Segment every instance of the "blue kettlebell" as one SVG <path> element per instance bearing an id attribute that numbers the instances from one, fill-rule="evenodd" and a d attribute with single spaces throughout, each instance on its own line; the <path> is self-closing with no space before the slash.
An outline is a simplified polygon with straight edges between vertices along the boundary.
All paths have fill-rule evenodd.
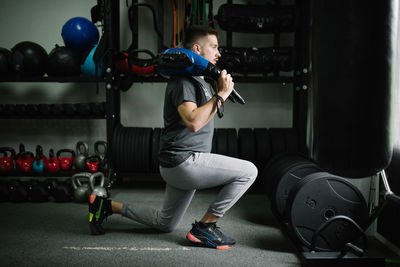
<path id="1" fill-rule="evenodd" d="M 37 145 L 36 149 L 36 153 L 35 160 L 32 164 L 32 170 L 39 173 L 44 172 L 44 163 L 45 157 L 43 154 L 43 150 L 41 146 L 39 145 Z"/>
<path id="2" fill-rule="evenodd" d="M 98 45 L 96 44 L 90 51 L 86 57 L 83 63 L 80 67 L 81 73 L 86 76 L 95 77 L 96 75 L 96 71 L 97 71 L 97 75 L 99 77 L 101 77 L 103 73 L 104 63 L 102 59 L 101 61 L 96 64 L 95 62 L 93 58 L 95 52 Z M 97 64 L 97 69 L 98 70 L 96 70 L 96 66 Z"/>

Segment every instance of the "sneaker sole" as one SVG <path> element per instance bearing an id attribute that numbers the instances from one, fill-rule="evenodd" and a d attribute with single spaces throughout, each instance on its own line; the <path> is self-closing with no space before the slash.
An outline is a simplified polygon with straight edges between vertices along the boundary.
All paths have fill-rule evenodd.
<path id="1" fill-rule="evenodd" d="M 189 232 L 188 232 L 186 236 L 187 239 L 192 242 L 196 244 L 201 245 L 212 248 L 224 250 L 232 248 L 232 246 L 226 245 L 218 246 L 207 240 L 205 241 L 203 241 L 199 239 L 193 235 Z"/>

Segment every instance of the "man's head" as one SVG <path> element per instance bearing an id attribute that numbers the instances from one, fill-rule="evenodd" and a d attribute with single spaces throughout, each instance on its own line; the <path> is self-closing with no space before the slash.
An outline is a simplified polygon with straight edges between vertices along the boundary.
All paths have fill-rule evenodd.
<path id="1" fill-rule="evenodd" d="M 219 57 L 221 56 L 218 50 L 218 32 L 214 29 L 208 26 L 193 26 L 186 30 L 183 45 L 184 48 L 189 49 L 200 55 L 215 65 Z"/>

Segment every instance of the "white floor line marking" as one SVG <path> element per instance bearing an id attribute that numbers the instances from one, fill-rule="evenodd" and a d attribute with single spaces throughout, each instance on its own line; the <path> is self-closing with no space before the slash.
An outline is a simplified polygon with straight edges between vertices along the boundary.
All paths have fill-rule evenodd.
<path id="1" fill-rule="evenodd" d="M 69 250 L 82 251 L 82 250 L 103 251 L 189 251 L 190 249 L 186 247 L 176 248 L 160 248 L 146 247 L 142 248 L 132 247 L 88 247 L 64 246 L 66 247 L 62 247 L 62 249 Z"/>

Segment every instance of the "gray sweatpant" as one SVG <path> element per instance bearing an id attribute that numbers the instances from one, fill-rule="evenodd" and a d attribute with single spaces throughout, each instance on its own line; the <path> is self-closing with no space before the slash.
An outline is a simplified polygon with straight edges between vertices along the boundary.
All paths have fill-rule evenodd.
<path id="1" fill-rule="evenodd" d="M 166 187 L 163 206 L 160 210 L 135 204 L 123 203 L 122 215 L 135 221 L 169 233 L 175 229 L 185 213 L 197 189 L 204 189 L 223 185 L 214 202 L 212 202 L 207 211 L 218 217 L 222 217 L 227 210 L 233 206 L 252 184 L 256 179 L 258 170 L 254 164 L 248 161 L 217 154 L 205 153 L 200 153 L 196 152 L 185 161 L 176 167 L 170 168 L 159 167 L 162 178 L 166 181 Z"/>

